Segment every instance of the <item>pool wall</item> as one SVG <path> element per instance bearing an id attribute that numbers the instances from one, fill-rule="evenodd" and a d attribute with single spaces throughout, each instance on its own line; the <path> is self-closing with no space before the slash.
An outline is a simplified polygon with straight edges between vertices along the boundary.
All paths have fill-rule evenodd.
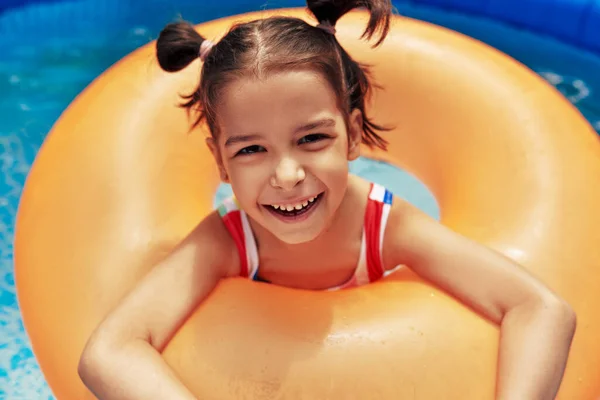
<path id="1" fill-rule="evenodd" d="M 487 17 L 526 29 L 541 34 L 548 35 L 581 48 L 600 54 L 600 0 L 409 0 L 410 3 L 440 7 L 473 15 Z"/>
<path id="2" fill-rule="evenodd" d="M 244 0 L 228 1 L 226 6 L 219 0 L 142 0 L 74 0 L 70 1 L 58 0 L 0 0 L 0 37 L 8 38 L 18 36 L 21 41 L 28 38 L 33 40 L 41 34 L 73 34 L 80 30 L 106 29 L 112 25 L 136 21 L 141 6 L 158 10 L 162 9 L 168 14 L 170 10 L 180 10 L 187 7 L 201 7 L 207 10 L 207 19 L 220 18 L 220 10 L 242 12 L 251 11 L 255 6 L 255 2 Z M 395 0 L 396 5 L 407 4 L 439 7 L 454 11 L 501 21 L 537 33 L 554 37 L 560 40 L 595 53 L 600 54 L 600 0 Z M 306 3 L 301 0 L 266 0 L 263 8 L 298 7 Z"/>
<path id="3" fill-rule="evenodd" d="M 23 43 L 35 43 L 42 35 L 46 37 L 67 37 L 71 38 L 75 35 L 108 30 L 120 31 L 124 27 L 139 24 L 146 24 L 151 20 L 158 25 L 170 22 L 178 16 L 198 15 L 198 10 L 202 10 L 201 20 L 205 21 L 232 15 L 255 11 L 259 8 L 268 9 L 291 7 L 301 7 L 305 5 L 304 0 L 266 0 L 262 3 L 252 0 L 229 0 L 225 2 L 218 0 L 20 0 L 0 0 L 0 46 L 5 40 Z M 149 19 L 148 11 L 152 10 Z"/>

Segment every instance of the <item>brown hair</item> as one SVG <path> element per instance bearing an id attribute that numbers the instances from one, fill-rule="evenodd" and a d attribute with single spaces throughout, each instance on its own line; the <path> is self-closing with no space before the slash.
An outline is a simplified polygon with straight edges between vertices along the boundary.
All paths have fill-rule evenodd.
<path id="1" fill-rule="evenodd" d="M 218 129 L 215 110 L 220 90 L 234 79 L 244 76 L 264 77 L 270 73 L 302 69 L 309 69 L 320 73 L 329 83 L 336 94 L 340 108 L 347 119 L 352 110 L 359 109 L 363 115 L 363 129 L 362 142 L 368 146 L 386 149 L 388 143 L 376 131 L 387 130 L 369 119 L 366 114 L 365 99 L 371 88 L 367 67 L 356 62 L 340 45 L 332 33 L 313 26 L 298 18 L 282 17 L 271 17 L 234 25 L 224 37 L 211 48 L 204 60 L 200 83 L 192 94 L 184 97 L 186 101 L 183 107 L 200 111 L 194 126 L 205 119 L 212 135 L 216 136 Z M 342 16 L 354 8 L 367 8 L 370 14 L 369 22 L 361 37 L 371 39 L 377 32 L 379 37 L 373 47 L 380 45 L 389 31 L 392 8 L 390 0 L 307 0 L 308 9 L 320 23 L 334 25 Z M 157 41 L 157 58 L 162 69 L 169 72 L 179 71 L 199 57 L 200 47 L 206 39 L 196 32 L 192 25 L 186 22 L 168 24 L 161 32 Z"/>

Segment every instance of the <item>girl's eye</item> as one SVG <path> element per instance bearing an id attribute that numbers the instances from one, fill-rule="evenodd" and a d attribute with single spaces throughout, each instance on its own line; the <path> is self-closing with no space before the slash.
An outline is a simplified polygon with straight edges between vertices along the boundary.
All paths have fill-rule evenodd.
<path id="1" fill-rule="evenodd" d="M 310 134 L 303 137 L 299 140 L 298 144 L 307 144 L 317 142 L 328 138 L 330 137 L 324 134 Z"/>
<path id="2" fill-rule="evenodd" d="M 242 155 L 249 155 L 265 151 L 264 147 L 257 145 L 253 145 L 244 148 L 238 151 L 235 155 L 235 156 Z"/>

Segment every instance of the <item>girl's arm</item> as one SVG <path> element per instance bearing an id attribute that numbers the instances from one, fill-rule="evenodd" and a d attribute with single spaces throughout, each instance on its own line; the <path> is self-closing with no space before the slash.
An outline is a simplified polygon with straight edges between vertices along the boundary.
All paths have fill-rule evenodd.
<path id="1" fill-rule="evenodd" d="M 575 313 L 569 305 L 517 264 L 503 255 L 466 238 L 452 231 L 400 199 L 395 199 L 388 222 L 383 256 L 386 266 L 405 265 L 418 274 L 500 325 L 500 341 L 497 392 L 497 400 L 550 400 L 555 398 L 561 382 L 576 324 Z"/>
<path id="2" fill-rule="evenodd" d="M 236 274 L 239 262 L 235 256 L 234 246 L 217 214 L 213 213 L 203 221 L 169 256 L 150 271 L 144 278 L 104 320 L 93 333 L 86 345 L 79 362 L 78 371 L 83 382 L 99 400 L 169 399 L 176 400 L 195 400 L 194 396 L 179 380 L 160 355 L 169 340 L 191 312 L 213 289 L 221 278 Z"/>

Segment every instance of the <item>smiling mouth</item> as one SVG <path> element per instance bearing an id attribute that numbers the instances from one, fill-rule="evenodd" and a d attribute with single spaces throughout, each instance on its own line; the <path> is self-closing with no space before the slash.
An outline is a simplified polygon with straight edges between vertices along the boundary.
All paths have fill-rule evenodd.
<path id="1" fill-rule="evenodd" d="M 316 206 L 322 197 L 324 191 L 316 196 L 308 199 L 302 203 L 295 204 L 279 205 L 262 205 L 270 211 L 278 215 L 285 217 L 296 217 L 306 213 Z"/>

